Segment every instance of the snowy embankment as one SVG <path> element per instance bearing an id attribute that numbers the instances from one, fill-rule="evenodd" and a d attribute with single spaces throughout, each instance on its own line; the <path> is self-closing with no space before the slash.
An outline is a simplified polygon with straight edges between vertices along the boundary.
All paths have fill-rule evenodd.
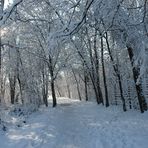
<path id="1" fill-rule="evenodd" d="M 0 130 L 0 148 L 148 148 L 148 113 L 141 114 L 135 111 L 130 111 L 123 113 L 120 109 L 115 107 L 105 108 L 96 104 L 91 102 L 87 102 L 71 101 L 67 99 L 61 99 L 59 104 L 57 108 L 48 107 L 48 108 L 43 107 L 38 111 L 30 115 L 26 122 L 19 127 L 17 126 L 10 126 L 5 133 Z"/>

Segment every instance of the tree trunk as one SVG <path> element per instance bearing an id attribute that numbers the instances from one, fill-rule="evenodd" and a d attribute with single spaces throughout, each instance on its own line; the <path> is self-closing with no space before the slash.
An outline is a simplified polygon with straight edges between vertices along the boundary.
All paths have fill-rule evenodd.
<path id="1" fill-rule="evenodd" d="M 10 90 L 11 104 L 14 104 L 15 102 L 15 88 L 16 80 L 16 76 L 11 77 L 13 76 L 9 76 Z"/>
<path id="2" fill-rule="evenodd" d="M 49 84 L 48 86 L 49 82 L 48 84 L 49 81 L 47 77 L 46 81 L 46 85 L 45 96 L 45 104 L 47 108 L 48 106 L 48 88 Z"/>
<path id="3" fill-rule="evenodd" d="M 84 71 L 84 78 L 85 90 L 85 98 L 87 102 L 88 100 L 88 96 L 87 83 L 88 79 L 86 74 L 85 73 Z"/>
<path id="4" fill-rule="evenodd" d="M 126 106 L 125 99 L 123 95 L 123 90 L 122 85 L 121 78 L 120 74 L 117 74 L 119 84 L 120 94 L 123 106 L 123 111 L 127 111 Z"/>
<path id="5" fill-rule="evenodd" d="M 132 67 L 133 76 L 134 78 L 135 86 L 137 94 L 139 104 L 141 113 L 142 113 L 147 110 L 147 105 L 146 100 L 144 96 L 141 82 L 137 83 L 137 81 L 140 75 L 140 68 L 139 67 L 135 67 L 134 64 L 134 56 L 133 49 L 131 47 L 127 47 L 128 52 Z"/>
<path id="6" fill-rule="evenodd" d="M 53 103 L 53 107 L 56 107 L 57 105 L 56 96 L 55 91 L 54 80 L 52 80 L 51 83 L 51 87 L 52 95 Z"/>
<path id="7" fill-rule="evenodd" d="M 75 73 L 73 69 L 72 70 L 74 77 L 74 78 L 76 82 L 78 95 L 80 102 L 82 100 L 80 90 L 78 81 Z"/>
<path id="8" fill-rule="evenodd" d="M 104 102 L 102 92 L 100 85 L 100 81 L 99 70 L 99 58 L 97 50 L 97 30 L 95 27 L 94 41 L 94 49 L 93 47 L 94 51 L 94 55 L 95 67 L 95 78 L 97 90 L 98 95 L 97 100 L 98 104 L 101 103 L 104 105 Z"/>
<path id="9" fill-rule="evenodd" d="M 128 96 L 129 108 L 132 109 L 132 105 L 131 92 L 131 87 L 128 85 Z M 127 79 L 127 83 L 129 84 L 129 81 Z"/>
<path id="10" fill-rule="evenodd" d="M 48 107 L 48 80 L 49 82 L 48 77 L 45 71 L 44 66 L 43 64 L 42 79 L 43 77 L 43 86 L 42 91 L 43 101 L 46 107 Z"/>
<path id="11" fill-rule="evenodd" d="M 48 93 L 46 93 L 45 87 L 43 90 L 43 100 L 46 107 L 48 107 Z"/>
<path id="12" fill-rule="evenodd" d="M 64 79 L 66 79 L 66 83 L 68 95 L 68 98 L 72 98 L 71 97 L 70 87 L 66 78 Z"/>
<path id="13" fill-rule="evenodd" d="M 125 99 L 123 93 L 122 83 L 119 69 L 118 68 L 117 64 L 115 64 L 114 59 L 112 55 L 108 40 L 108 35 L 106 32 L 106 37 L 105 38 L 106 42 L 109 55 L 113 65 L 113 68 L 115 72 L 118 79 L 120 93 L 121 99 L 123 106 L 123 111 L 126 111 L 126 106 Z"/>
<path id="14" fill-rule="evenodd" d="M 26 81 L 22 79 L 20 74 L 21 70 L 25 76 L 25 71 L 23 67 L 23 63 L 21 58 L 21 54 L 19 50 L 19 48 L 16 48 L 17 55 L 17 59 L 16 74 L 17 78 L 20 90 L 20 98 L 23 105 L 25 103 L 24 96 L 25 84 L 26 86 L 25 82 Z"/>
<path id="15" fill-rule="evenodd" d="M 56 107 L 57 106 L 57 102 L 55 90 L 54 77 L 54 73 L 53 66 L 52 59 L 49 54 L 49 65 L 48 65 L 51 79 L 51 88 L 53 103 L 53 107 Z"/>
<path id="16" fill-rule="evenodd" d="M 115 103 L 116 107 L 118 105 L 117 98 L 116 92 L 117 94 L 116 87 L 116 82 L 114 85 L 114 93 Z"/>
<path id="17" fill-rule="evenodd" d="M 24 103 L 23 90 L 23 86 L 19 76 L 19 74 L 17 74 L 17 78 L 20 90 L 20 98 L 23 105 Z"/>
<path id="18" fill-rule="evenodd" d="M 2 93 L 3 89 L 3 84 L 2 80 L 3 82 L 2 69 L 2 38 L 1 31 L 2 27 L 1 29 L 1 23 L 0 26 L 0 104 L 2 100 L 1 101 L 3 94 L 2 96 L 3 91 Z M 0 13 L 1 17 L 0 15 L 0 22 L 3 18 L 2 14 L 3 16 L 4 5 L 4 0 L 1 0 L 0 3 Z"/>
<path id="19" fill-rule="evenodd" d="M 2 49 L 1 36 L 1 27 L 0 30 L 0 73 L 1 75 L 2 62 Z"/>
<path id="20" fill-rule="evenodd" d="M 95 79 L 95 67 L 94 63 L 93 54 L 91 42 L 89 35 L 88 28 L 86 28 L 86 32 L 88 43 L 88 49 L 90 58 L 91 68 L 92 78 Z"/>
<path id="21" fill-rule="evenodd" d="M 105 93 L 106 107 L 110 106 L 109 105 L 108 92 L 106 80 L 106 75 L 104 63 L 104 50 L 103 43 L 103 39 L 101 36 L 101 57 L 102 67 L 103 77 L 104 87 Z"/>
<path id="22" fill-rule="evenodd" d="M 69 98 L 71 98 L 70 87 L 68 83 L 67 85 L 68 97 Z"/>
<path id="23" fill-rule="evenodd" d="M 94 78 L 94 71 L 91 70 L 93 69 L 90 70 L 88 65 L 83 55 L 79 50 L 79 48 L 75 45 L 77 44 L 74 44 L 80 57 L 83 61 L 83 62 L 87 69 L 89 69 L 88 72 L 91 79 L 92 84 L 94 89 L 95 94 L 97 103 L 99 104 L 102 103 L 103 105 L 103 99 L 102 92 L 100 86 L 99 78 L 99 74 L 98 73 L 97 78 L 98 79 Z"/>

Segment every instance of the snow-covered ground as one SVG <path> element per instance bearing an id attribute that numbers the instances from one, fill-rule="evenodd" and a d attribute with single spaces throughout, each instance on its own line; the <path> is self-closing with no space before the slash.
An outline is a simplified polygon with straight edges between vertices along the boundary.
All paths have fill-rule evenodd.
<path id="1" fill-rule="evenodd" d="M 130 111 L 123 113 L 119 108 L 115 107 L 111 107 L 107 108 L 107 109 L 92 102 L 81 102 L 72 100 L 64 99 L 60 99 L 60 103 L 57 108 L 48 107 L 48 108 L 43 107 L 38 111 L 30 115 L 26 122 L 19 127 L 15 126 L 10 126 L 6 132 L 0 131 L 0 148 L 148 148 L 148 112 L 143 114 L 135 111 Z M 15 120 L 13 116 L 14 122 Z"/>

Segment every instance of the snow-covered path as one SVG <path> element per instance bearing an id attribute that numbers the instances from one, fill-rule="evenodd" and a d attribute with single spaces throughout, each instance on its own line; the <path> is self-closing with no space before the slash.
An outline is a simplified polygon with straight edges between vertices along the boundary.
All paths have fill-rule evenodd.
<path id="1" fill-rule="evenodd" d="M 115 107 L 105 108 L 94 103 L 88 102 L 84 102 L 65 100 L 61 100 L 61 104 L 56 108 L 41 108 L 39 112 L 34 113 L 27 119 L 27 123 L 21 127 L 17 127 L 9 129 L 5 135 L 1 134 L 0 141 L 0 148 L 148 148 L 148 113 L 142 114 L 138 112 L 131 112 L 123 113 L 120 109 Z"/>

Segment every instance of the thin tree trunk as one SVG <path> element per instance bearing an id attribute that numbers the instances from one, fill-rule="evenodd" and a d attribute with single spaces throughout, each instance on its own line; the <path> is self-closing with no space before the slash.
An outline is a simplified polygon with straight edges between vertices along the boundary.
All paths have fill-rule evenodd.
<path id="1" fill-rule="evenodd" d="M 0 24 L 0 102 L 1 104 L 2 98 L 3 94 L 2 96 L 3 87 L 3 83 L 2 80 L 3 82 L 2 69 L 2 39 L 1 28 L 2 30 L 1 26 Z M 3 17 L 2 16 L 4 8 L 4 0 L 1 0 L 0 3 L 0 13 L 1 15 L 0 19 L 1 21 Z"/>
<path id="2" fill-rule="evenodd" d="M 66 78 L 66 83 L 68 95 L 68 98 L 72 98 L 71 97 L 70 87 L 67 80 Z"/>
<path id="3" fill-rule="evenodd" d="M 1 26 L 0 29 L 0 73 L 1 75 L 2 62 L 2 49 L 1 36 Z"/>
<path id="4" fill-rule="evenodd" d="M 101 37 L 101 58 L 102 66 L 103 78 L 105 93 L 105 98 L 106 102 L 104 103 L 106 103 L 106 107 L 110 106 L 109 105 L 108 92 L 106 80 L 106 75 L 104 63 L 104 52 L 103 41 L 103 37 Z"/>
<path id="5" fill-rule="evenodd" d="M 53 103 L 53 107 L 56 107 L 57 106 L 57 102 L 55 90 L 54 77 L 54 73 L 52 60 L 49 54 L 49 68 L 51 79 L 51 88 Z"/>
<path id="6" fill-rule="evenodd" d="M 23 90 L 23 87 L 20 79 L 19 74 L 17 74 L 17 78 L 20 90 L 20 95 L 21 93 L 20 98 L 23 105 L 24 103 Z"/>
<path id="7" fill-rule="evenodd" d="M 84 54 L 80 54 L 82 53 L 80 52 L 78 47 L 74 44 L 81 59 L 83 60 L 84 64 L 86 67 L 87 68 L 89 69 L 88 72 L 91 79 L 92 84 L 94 89 L 95 97 L 96 95 L 96 100 L 98 104 L 102 103 L 103 105 L 103 99 L 102 92 L 100 86 L 99 79 L 99 75 L 97 75 L 97 83 L 95 78 L 94 80 L 94 71 L 90 70 L 88 65 L 83 55 Z"/>
<path id="8" fill-rule="evenodd" d="M 17 70 L 15 69 L 18 68 L 14 66 L 16 65 L 12 65 L 15 67 L 14 69 L 10 69 L 9 74 L 9 79 L 10 93 L 11 104 L 14 104 L 15 102 L 15 92 L 16 78 L 16 72 Z M 9 50 L 9 62 L 11 62 L 11 56 L 10 47 Z"/>
<path id="9" fill-rule="evenodd" d="M 129 108 L 132 109 L 132 105 L 131 94 L 131 88 L 128 84 L 128 98 L 129 104 Z M 127 79 L 127 81 L 129 85 L 129 81 Z"/>
<path id="10" fill-rule="evenodd" d="M 11 104 L 14 104 L 15 102 L 15 90 L 16 80 L 16 76 L 9 76 L 10 90 Z"/>
<path id="11" fill-rule="evenodd" d="M 42 90 L 43 100 L 46 107 L 48 107 L 48 79 L 46 74 L 45 76 L 45 71 L 44 67 L 42 72 L 43 82 L 43 86 Z M 46 79 L 45 77 L 46 75 Z"/>
<path id="12" fill-rule="evenodd" d="M 78 81 L 75 73 L 73 69 L 72 70 L 73 74 L 76 82 L 78 95 L 80 102 L 82 100 L 80 90 Z"/>
<path id="13" fill-rule="evenodd" d="M 96 84 L 96 82 L 93 78 L 90 72 L 89 73 L 92 83 L 94 90 L 94 91 L 96 98 L 97 104 L 103 103 L 102 104 L 104 103 L 99 99 L 102 98 L 103 98 L 102 93 L 100 86 L 100 82 L 98 86 L 98 84 Z M 97 85 L 97 86 L 96 87 L 96 85 Z"/>
<path id="14" fill-rule="evenodd" d="M 85 72 L 84 73 L 84 78 L 85 90 L 85 98 L 87 102 L 88 100 L 88 96 L 87 83 L 87 76 Z"/>
<path id="15" fill-rule="evenodd" d="M 119 84 L 120 94 L 123 106 L 123 111 L 127 111 L 126 106 L 125 99 L 123 95 L 123 90 L 122 85 L 121 78 L 120 74 L 117 74 Z"/>
<path id="16" fill-rule="evenodd" d="M 104 102 L 102 92 L 100 85 L 100 81 L 99 70 L 99 58 L 97 50 L 97 30 L 95 27 L 94 41 L 94 49 L 93 47 L 94 51 L 94 57 L 95 61 L 94 59 L 95 63 L 95 71 L 96 85 L 98 94 L 97 101 L 98 103 L 102 103 L 104 106 Z"/>
<path id="17" fill-rule="evenodd" d="M 24 86 L 25 85 L 23 81 L 23 79 L 21 82 L 20 73 L 20 69 L 18 68 L 23 68 L 21 69 L 23 72 L 24 73 L 23 65 L 20 52 L 19 49 L 20 48 L 16 48 L 17 54 L 17 64 L 16 69 L 17 67 L 16 72 L 17 78 L 20 90 L 20 98 L 23 105 L 24 103 L 24 98 L 23 94 Z"/>
<path id="18" fill-rule="evenodd" d="M 49 86 L 49 83 L 48 83 L 49 81 L 48 78 L 46 79 L 46 90 L 45 90 L 45 96 L 47 96 L 45 97 L 45 103 L 47 108 L 48 107 L 48 86 Z M 47 76 L 46 76 L 47 77 Z"/>
<path id="19" fill-rule="evenodd" d="M 53 107 L 56 107 L 57 105 L 56 97 L 55 90 L 54 81 L 52 79 L 51 84 L 52 95 L 53 101 Z"/>
<path id="20" fill-rule="evenodd" d="M 45 88 L 43 88 L 43 100 L 46 107 L 48 107 L 48 93 L 47 93 Z"/>
<path id="21" fill-rule="evenodd" d="M 133 49 L 131 47 L 127 47 L 128 52 L 132 67 L 133 76 L 134 78 L 135 86 L 137 94 L 139 104 L 141 113 L 142 113 L 147 110 L 147 105 L 145 97 L 143 93 L 142 85 L 141 82 L 137 83 L 137 81 L 140 75 L 140 68 L 139 67 L 135 67 L 134 64 L 134 56 Z"/>
<path id="22" fill-rule="evenodd" d="M 127 110 L 126 107 L 125 99 L 123 93 L 122 83 L 119 69 L 118 68 L 117 64 L 114 63 L 114 59 L 111 52 L 108 40 L 108 35 L 106 31 L 106 37 L 105 38 L 106 42 L 109 55 L 113 65 L 113 68 L 115 72 L 118 79 L 120 93 L 121 99 L 123 106 L 123 111 L 126 111 Z"/>
<path id="23" fill-rule="evenodd" d="M 68 97 L 69 98 L 71 98 L 70 87 L 68 83 L 67 85 Z"/>
<path id="24" fill-rule="evenodd" d="M 87 32 L 86 36 L 87 34 L 88 46 L 89 56 L 90 56 L 91 70 L 93 79 L 95 79 L 95 70 L 93 58 L 93 54 L 92 50 L 91 41 L 89 35 L 87 27 L 86 29 L 86 34 Z"/>

